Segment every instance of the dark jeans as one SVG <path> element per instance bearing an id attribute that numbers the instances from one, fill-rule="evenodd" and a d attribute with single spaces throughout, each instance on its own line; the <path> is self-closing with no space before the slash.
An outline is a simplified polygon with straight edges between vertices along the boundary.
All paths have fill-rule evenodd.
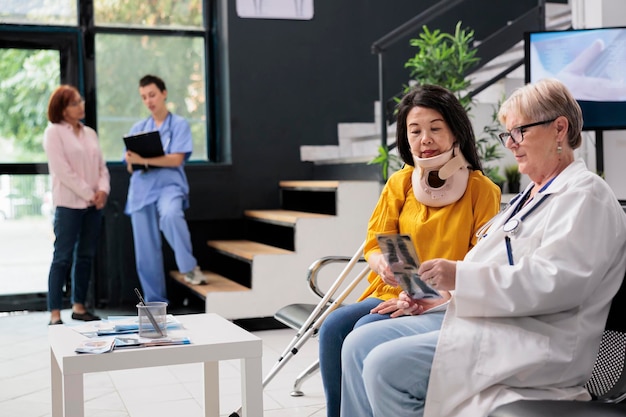
<path id="1" fill-rule="evenodd" d="M 341 393 L 341 349 L 344 341 L 348 334 L 354 329 L 368 323 L 381 320 L 388 319 L 391 315 L 369 314 L 370 310 L 379 304 L 382 300 L 370 297 L 359 302 L 343 306 L 332 312 L 321 325 L 319 333 L 319 352 L 320 370 L 326 398 L 327 417 L 339 417 L 340 413 Z"/>
<path id="2" fill-rule="evenodd" d="M 71 273 L 72 304 L 78 303 L 85 304 L 93 262 L 101 227 L 102 211 L 91 207 L 84 209 L 74 209 L 62 207 L 57 207 L 54 216 L 54 230 L 55 236 L 53 260 L 50 268 L 48 286 L 48 310 L 58 310 L 62 308 L 63 287 L 67 277 Z"/>

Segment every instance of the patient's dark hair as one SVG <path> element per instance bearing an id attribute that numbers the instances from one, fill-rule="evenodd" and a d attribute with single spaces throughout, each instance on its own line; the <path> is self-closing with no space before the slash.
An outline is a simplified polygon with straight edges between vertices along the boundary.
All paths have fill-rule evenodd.
<path id="1" fill-rule="evenodd" d="M 435 85 L 420 85 L 415 87 L 403 97 L 397 107 L 397 114 L 396 137 L 399 153 L 403 161 L 408 165 L 415 166 L 408 139 L 406 122 L 409 112 L 416 106 L 433 109 L 441 114 L 465 158 L 474 170 L 483 170 L 476 148 L 476 141 L 472 126 L 466 111 L 456 96 L 445 88 Z"/>

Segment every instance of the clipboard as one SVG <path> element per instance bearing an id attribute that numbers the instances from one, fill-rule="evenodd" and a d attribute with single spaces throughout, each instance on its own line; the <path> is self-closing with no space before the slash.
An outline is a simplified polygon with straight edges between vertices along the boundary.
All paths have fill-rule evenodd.
<path id="1" fill-rule="evenodd" d="M 125 135 L 123 138 L 126 148 L 131 151 L 136 153 L 145 158 L 149 158 L 163 156 L 164 152 L 159 131 L 155 129 L 154 131 L 142 132 L 134 134 Z M 145 170 L 145 166 L 136 164 L 133 164 L 133 170 Z M 149 165 L 149 168 L 157 168 L 155 167 Z"/>

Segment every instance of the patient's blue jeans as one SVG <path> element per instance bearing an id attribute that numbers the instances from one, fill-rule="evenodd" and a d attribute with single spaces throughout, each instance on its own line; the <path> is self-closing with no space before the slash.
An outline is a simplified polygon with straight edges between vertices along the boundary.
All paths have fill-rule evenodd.
<path id="1" fill-rule="evenodd" d="M 367 323 L 389 318 L 389 314 L 370 314 L 370 310 L 383 301 L 376 298 L 366 298 L 360 302 L 343 306 L 334 311 L 325 319 L 320 328 L 319 335 L 319 354 L 320 368 L 327 404 L 327 417 L 339 417 L 341 396 L 341 350 L 344 339 L 354 329 Z"/>
<path id="2" fill-rule="evenodd" d="M 445 312 L 439 312 L 415 316 L 407 316 L 370 324 L 354 330 L 345 340 L 342 351 L 342 384 L 341 415 L 349 417 L 422 417 L 432 362 Z"/>
<path id="3" fill-rule="evenodd" d="M 63 207 L 56 207 L 54 218 L 54 230 L 55 236 L 53 260 L 50 268 L 48 284 L 48 310 L 60 310 L 62 306 L 63 287 L 67 277 L 71 272 L 71 288 L 72 292 L 71 299 L 72 304 L 79 303 L 84 304 L 86 299 L 92 267 L 101 227 L 102 211 L 91 207 L 84 209 L 74 209 Z"/>

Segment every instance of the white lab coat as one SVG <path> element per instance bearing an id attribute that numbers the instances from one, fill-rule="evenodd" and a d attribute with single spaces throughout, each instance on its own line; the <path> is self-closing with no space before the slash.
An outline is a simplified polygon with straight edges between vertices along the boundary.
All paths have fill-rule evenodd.
<path id="1" fill-rule="evenodd" d="M 549 186 L 514 217 L 519 218 L 532 209 L 546 193 L 551 195 L 525 219 L 511 240 L 515 266 L 508 266 L 505 238 L 502 228 L 515 204 L 499 216 L 484 238 L 457 265 L 456 290 L 445 317 L 433 363 L 426 402 L 424 417 L 482 417 L 499 405 L 523 398 L 589 400 L 589 394 L 582 387 L 591 375 L 611 300 L 621 284 L 626 266 L 626 216 L 613 193 L 604 180 L 587 170 L 583 160 L 577 160 L 564 170 Z"/>

